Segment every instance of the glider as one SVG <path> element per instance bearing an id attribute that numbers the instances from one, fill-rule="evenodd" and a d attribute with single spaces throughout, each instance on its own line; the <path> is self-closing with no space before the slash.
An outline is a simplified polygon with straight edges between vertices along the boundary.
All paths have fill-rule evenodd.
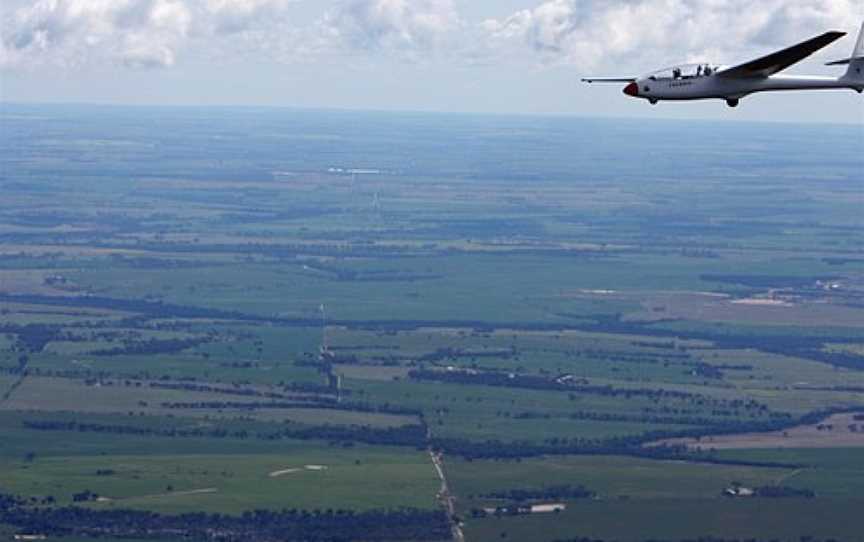
<path id="1" fill-rule="evenodd" d="M 629 96 L 645 99 L 654 104 L 661 100 L 679 100 L 724 99 L 730 107 L 737 107 L 741 98 L 757 92 L 829 89 L 850 89 L 862 93 L 864 89 L 864 24 L 851 57 L 833 62 L 826 65 L 848 65 L 846 73 L 840 77 L 800 76 L 784 76 L 776 74 L 801 61 L 846 35 L 844 32 L 831 31 L 769 55 L 732 67 L 719 66 L 710 63 L 688 64 L 662 70 L 641 77 L 583 78 L 585 83 L 628 83 L 622 91 Z"/>

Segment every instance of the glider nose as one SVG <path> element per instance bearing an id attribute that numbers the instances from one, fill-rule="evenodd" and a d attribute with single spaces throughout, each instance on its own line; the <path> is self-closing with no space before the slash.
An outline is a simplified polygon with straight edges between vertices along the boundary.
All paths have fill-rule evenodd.
<path id="1" fill-rule="evenodd" d="M 623 89 L 623 93 L 629 96 L 635 97 L 638 96 L 638 86 L 636 82 L 631 82 Z"/>

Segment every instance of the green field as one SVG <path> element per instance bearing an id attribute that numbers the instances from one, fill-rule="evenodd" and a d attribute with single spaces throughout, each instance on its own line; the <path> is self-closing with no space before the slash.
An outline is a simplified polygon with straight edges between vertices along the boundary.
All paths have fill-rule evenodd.
<path id="1" fill-rule="evenodd" d="M 88 457 L 49 457 L 28 462 L 7 462 L 3 465 L 5 490 L 23 494 L 52 495 L 63 505 L 71 504 L 73 494 L 89 489 L 104 499 L 91 505 L 99 509 L 136 508 L 171 514 L 205 511 L 213 513 L 239 514 L 255 508 L 342 509 L 360 510 L 406 506 L 421 508 L 435 508 L 434 494 L 440 483 L 426 453 L 404 453 L 378 448 L 360 448 L 347 452 L 326 447 L 292 446 L 283 454 L 207 454 Z M 110 475 L 99 475 L 100 471 L 111 471 Z"/>
<path id="2" fill-rule="evenodd" d="M 562 456 L 523 460 L 519 462 L 455 461 L 448 464 L 448 476 L 456 493 L 470 498 L 461 505 L 467 510 L 477 502 L 483 503 L 482 495 L 513 489 L 537 489 L 558 485 L 581 485 L 596 493 L 597 500 L 610 501 L 618 500 L 719 499 L 722 491 L 736 481 L 750 487 L 772 485 L 788 476 L 795 469 L 721 465 L 704 465 L 680 462 L 664 462 L 611 456 L 577 457 Z"/>
<path id="3" fill-rule="evenodd" d="M 555 540 L 584 536 L 627 542 L 705 537 L 800 541 L 802 536 L 858 542 L 857 513 L 864 491 L 864 420 L 840 449 L 820 429 L 810 450 L 729 450 L 710 454 L 650 447 L 656 440 L 817 426 L 831 413 L 864 410 L 864 267 L 860 188 L 860 131 L 847 127 L 747 125 L 747 130 L 702 123 L 637 123 L 594 120 L 289 111 L 80 109 L 0 107 L 0 187 L 4 196 L 0 223 L 0 494 L 45 500 L 61 513 L 85 489 L 103 498 L 73 503 L 98 512 L 136 509 L 166 514 L 220 513 L 243 519 L 252 510 L 440 511 L 451 505 L 465 524 L 466 540 Z M 568 500 L 562 514 L 475 518 L 477 508 L 515 505 L 489 493 L 547 490 L 557 485 L 585 486 L 595 498 Z M 816 498 L 721 498 L 732 483 L 813 491 Z M 449 492 L 443 494 L 430 451 L 442 458 Z M 422 519 L 440 526 L 453 518 Z"/>
<path id="4" fill-rule="evenodd" d="M 841 540 L 859 540 L 856 526 L 840 520 L 860 503 L 863 470 L 854 450 L 833 449 L 810 451 L 746 451 L 722 454 L 728 458 L 808 465 L 802 468 L 774 468 L 722 465 L 702 465 L 673 462 L 667 463 L 616 457 L 552 458 L 514 462 L 451 462 L 448 466 L 449 479 L 460 496 L 460 509 L 466 518 L 466 531 L 471 538 L 490 540 L 506 532 L 509 539 L 557 540 L 576 535 L 624 540 L 673 539 L 707 536 L 796 540 L 802 533 Z M 507 502 L 488 498 L 489 494 L 515 489 L 542 489 L 561 485 L 583 486 L 597 494 L 594 498 L 566 501 L 567 510 L 556 514 L 537 514 L 533 516 L 472 518 L 471 509 L 501 506 Z M 734 483 L 753 488 L 780 485 L 815 490 L 817 499 L 727 498 L 720 494 Z"/>
<path id="5" fill-rule="evenodd" d="M 468 522 L 465 535 L 474 540 L 494 540 L 498 539 L 547 541 L 571 539 L 577 536 L 618 540 L 625 542 L 648 540 L 679 540 L 710 536 L 737 539 L 759 538 L 796 542 L 803 536 L 808 536 L 855 542 L 861 540 L 860 525 L 850 520 L 863 503 L 860 499 L 838 499 L 779 501 L 699 501 L 668 499 L 643 502 L 594 502 L 575 505 L 558 515 L 506 518 L 493 518 Z"/>
<path id="6" fill-rule="evenodd" d="M 864 466 L 860 460 L 861 450 L 837 447 L 820 449 L 758 450 L 724 451 L 719 454 L 723 457 L 765 461 L 780 461 L 806 465 L 805 468 L 795 470 L 782 482 L 786 485 L 812 489 L 819 495 L 835 498 L 852 498 L 864 494 Z"/>

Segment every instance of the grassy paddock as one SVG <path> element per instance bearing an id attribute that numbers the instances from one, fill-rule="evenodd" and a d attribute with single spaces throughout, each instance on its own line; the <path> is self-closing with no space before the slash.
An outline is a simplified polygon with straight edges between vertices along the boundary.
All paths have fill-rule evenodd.
<path id="1" fill-rule="evenodd" d="M 4 462 L 4 491 L 26 495 L 53 495 L 62 504 L 70 504 L 73 494 L 86 490 L 98 493 L 105 500 L 90 504 L 97 508 L 137 508 L 172 514 L 198 511 L 236 513 L 256 508 L 348 509 L 361 510 L 407 506 L 433 509 L 439 482 L 428 456 L 425 452 L 367 447 L 344 450 L 318 446 L 287 449 L 284 454 L 180 455 L 157 455 L 137 456 L 117 455 L 38 458 L 31 462 Z"/>
<path id="2" fill-rule="evenodd" d="M 861 459 L 861 448 L 839 448 L 766 450 L 750 450 L 722 451 L 718 452 L 719 457 L 760 461 L 779 461 L 807 465 L 807 467 L 790 473 L 782 479 L 783 485 L 812 490 L 819 496 L 835 498 L 855 498 L 864 495 L 864 463 Z"/>
<path id="3" fill-rule="evenodd" d="M 736 481 L 751 487 L 774 484 L 791 473 L 792 469 L 700 464 L 649 460 L 612 456 L 562 456 L 531 459 L 514 462 L 449 460 L 447 464 L 447 473 L 453 489 L 461 498 L 461 506 L 467 509 L 485 500 L 481 495 L 513 489 L 535 489 L 564 484 L 576 486 L 581 485 L 597 493 L 598 498 L 604 500 L 628 499 L 645 501 L 668 499 L 719 499 L 722 491 Z"/>
<path id="4" fill-rule="evenodd" d="M 508 518 L 488 518 L 480 520 L 468 520 L 466 534 L 469 540 L 488 541 L 504 539 L 548 542 L 572 538 L 577 535 L 626 542 L 642 542 L 647 539 L 677 540 L 707 536 L 737 539 L 757 538 L 787 542 L 799 542 L 803 535 L 854 542 L 861 541 L 861 525 L 853 519 L 864 504 L 860 497 L 856 499 L 697 500 L 671 499 L 640 501 L 589 502 L 574 504 L 562 513 Z"/>

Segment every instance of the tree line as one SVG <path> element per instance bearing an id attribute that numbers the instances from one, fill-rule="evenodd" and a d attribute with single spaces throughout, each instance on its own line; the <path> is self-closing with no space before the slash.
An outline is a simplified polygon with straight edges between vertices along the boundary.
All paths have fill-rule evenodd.
<path id="1" fill-rule="evenodd" d="M 647 414 L 621 414 L 580 410 L 557 416 L 549 413 L 526 411 L 511 415 L 515 419 L 529 420 L 534 419 L 550 419 L 554 417 L 565 417 L 572 420 L 650 424 L 667 425 L 681 425 L 711 427 L 729 427 L 739 430 L 741 422 L 726 420 L 721 420 L 704 416 L 662 416 Z M 712 411 L 713 415 L 718 416 L 723 413 L 719 411 Z"/>
<path id="2" fill-rule="evenodd" d="M 306 542 L 327 542 L 357 540 L 372 542 L 385 542 L 406 540 L 425 541 L 444 540 L 450 538 L 450 527 L 446 514 L 440 511 L 405 508 L 359 512 L 348 510 L 304 510 L 288 509 L 276 511 L 262 510 L 247 511 L 238 516 L 220 514 L 194 513 L 167 515 L 146 511 L 128 510 L 97 510 L 75 506 L 59 507 L 36 507 L 33 500 L 11 495 L 0 494 L 0 523 L 14 526 L 22 532 L 52 536 L 118 537 L 155 540 L 180 538 L 197 542 L 237 542 L 248 540 L 263 542 L 284 542 L 302 540 Z"/>
<path id="3" fill-rule="evenodd" d="M 505 441 L 495 440 L 477 441 L 461 438 L 431 438 L 431 446 L 435 450 L 461 456 L 468 460 L 515 460 L 546 455 L 619 455 L 662 460 L 675 460 L 719 464 L 784 468 L 802 468 L 807 465 L 764 461 L 739 460 L 717 457 L 713 451 L 691 449 L 683 445 L 647 445 L 670 439 L 706 437 L 742 433 L 782 431 L 799 425 L 812 425 L 835 414 L 861 412 L 861 409 L 833 408 L 812 412 L 798 418 L 787 417 L 765 420 L 733 423 L 689 429 L 652 431 L 636 435 L 617 436 L 604 439 L 589 439 L 554 437 L 539 441 Z"/>
<path id="4" fill-rule="evenodd" d="M 376 445 L 384 445 L 423 448 L 426 443 L 427 428 L 422 425 L 409 425 L 386 428 L 378 428 L 367 426 L 311 426 L 295 428 L 291 427 L 281 428 L 277 431 L 257 432 L 244 429 L 231 430 L 216 428 L 205 429 L 201 428 L 150 427 L 118 424 L 84 423 L 62 420 L 22 420 L 22 426 L 27 429 L 39 431 L 61 431 L 85 433 L 98 433 L 173 438 L 202 438 L 247 440 L 252 439 L 269 441 L 293 439 L 298 440 L 322 440 L 338 445 L 350 445 L 357 442 Z"/>
<path id="5" fill-rule="evenodd" d="M 479 495 L 480 498 L 487 499 L 496 499 L 520 502 L 531 501 L 567 500 L 592 498 L 596 496 L 596 492 L 587 489 L 583 486 L 579 485 L 557 485 L 536 489 L 513 489 L 485 494 Z M 472 495 L 472 499 L 477 497 Z"/>
<path id="6" fill-rule="evenodd" d="M 568 391 L 574 393 L 595 395 L 628 399 L 637 398 L 648 398 L 654 400 L 662 400 L 671 399 L 694 402 L 703 405 L 710 405 L 728 408 L 741 408 L 749 410 L 767 411 L 767 406 L 752 400 L 724 400 L 690 392 L 660 388 L 622 388 L 609 385 L 590 385 L 586 380 L 573 378 L 569 375 L 551 377 L 490 371 L 462 370 L 451 371 L 419 369 L 408 372 L 409 377 L 416 380 L 434 381 L 455 384 L 515 388 L 535 390 Z"/>
<path id="7" fill-rule="evenodd" d="M 720 538 L 712 536 L 700 536 L 700 537 L 675 540 L 661 539 L 646 539 L 642 542 L 782 542 L 779 538 Z M 556 540 L 553 542 L 613 542 L 615 541 L 590 537 L 577 537 Z M 811 536 L 800 536 L 799 542 L 842 542 L 833 538 L 819 538 Z M 783 542 L 790 542 L 785 539 Z"/>
<path id="8" fill-rule="evenodd" d="M 234 401 L 208 401 L 186 402 L 162 402 L 161 406 L 168 409 L 185 410 L 194 410 L 199 409 L 212 410 L 225 409 L 248 410 L 252 411 L 263 409 L 291 410 L 302 409 L 320 409 L 367 413 L 422 416 L 422 410 L 387 403 L 374 405 L 366 403 L 348 402 L 337 403 L 334 399 L 327 398 L 317 402 L 254 401 L 250 402 Z"/>

